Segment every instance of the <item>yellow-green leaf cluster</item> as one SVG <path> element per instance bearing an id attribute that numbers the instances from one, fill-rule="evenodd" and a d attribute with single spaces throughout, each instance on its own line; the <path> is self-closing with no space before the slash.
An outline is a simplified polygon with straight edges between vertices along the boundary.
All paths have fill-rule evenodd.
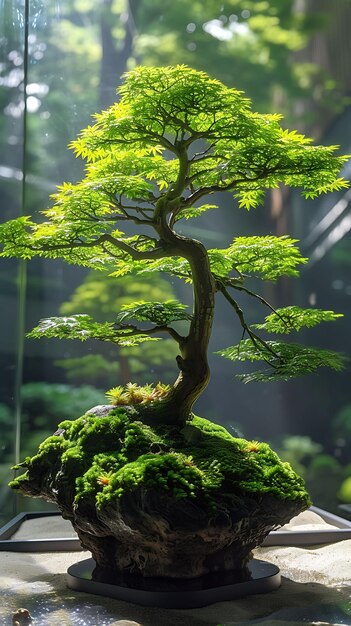
<path id="1" fill-rule="evenodd" d="M 27 336 L 30 338 L 43 338 L 76 339 L 82 341 L 89 339 L 95 339 L 103 341 L 109 341 L 122 346 L 130 346 L 137 345 L 146 341 L 156 341 L 157 339 L 146 334 L 135 332 L 131 332 L 131 330 L 119 328 L 113 324 L 108 322 L 100 323 L 94 321 L 89 315 L 82 314 L 65 317 L 52 317 L 41 320 L 38 326 L 33 329 Z"/>
<path id="2" fill-rule="evenodd" d="M 124 323 L 126 320 L 135 319 L 139 321 L 149 321 L 159 325 L 166 325 L 173 321 L 190 320 L 191 316 L 184 310 L 188 307 L 176 300 L 168 300 L 163 302 L 153 301 L 155 302 L 147 302 L 143 301 L 122 305 L 121 309 L 116 318 L 116 323 Z"/>
<path id="3" fill-rule="evenodd" d="M 311 328 L 322 322 L 329 321 L 334 321 L 342 317 L 344 314 L 339 314 L 332 311 L 311 308 L 307 310 L 297 306 L 287 306 L 289 307 L 278 308 L 265 318 L 264 323 L 252 325 L 255 329 L 262 330 L 271 333 L 282 333 L 287 334 L 293 331 L 299 331 L 302 327 Z"/>
<path id="4" fill-rule="evenodd" d="M 245 383 L 249 382 L 284 381 L 306 374 L 312 373 L 321 367 L 328 367 L 339 372 L 345 365 L 345 358 L 342 354 L 329 350 L 276 341 L 254 342 L 251 338 L 243 340 L 238 344 L 220 351 L 216 353 L 233 361 L 247 361 L 251 362 L 264 361 L 271 367 L 237 376 Z"/>

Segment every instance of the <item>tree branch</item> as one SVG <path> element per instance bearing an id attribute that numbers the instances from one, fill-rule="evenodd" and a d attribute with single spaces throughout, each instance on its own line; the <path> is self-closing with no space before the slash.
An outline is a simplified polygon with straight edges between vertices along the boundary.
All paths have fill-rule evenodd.
<path id="1" fill-rule="evenodd" d="M 191 206 L 198 200 L 204 196 L 215 192 L 219 192 L 228 191 L 233 189 L 239 185 L 243 183 L 253 183 L 261 179 L 264 179 L 267 175 L 267 173 L 261 170 L 261 172 L 255 176 L 250 178 L 246 177 L 239 179 L 233 180 L 226 184 L 214 184 L 207 187 L 202 187 L 195 191 L 189 196 L 185 200 L 182 207 L 187 207 Z M 188 182 L 192 183 L 191 178 Z"/>
<path id="2" fill-rule="evenodd" d="M 263 353 L 263 351 L 259 344 L 260 344 L 277 359 L 280 361 L 280 356 L 260 337 L 250 329 L 245 320 L 244 315 L 242 310 L 238 304 L 230 295 L 226 289 L 223 284 L 219 283 L 219 289 L 226 299 L 231 305 L 234 309 L 238 316 L 241 325 L 243 329 L 243 338 L 246 331 L 256 349 Z M 264 359 L 268 364 L 274 368 L 278 367 L 263 356 Z"/>
<path id="3" fill-rule="evenodd" d="M 151 328 L 145 329 L 141 329 L 134 325 L 124 324 L 118 324 L 118 330 L 128 330 L 132 331 L 127 335 L 123 336 L 132 336 L 140 334 L 151 335 L 164 332 L 168 333 L 178 344 L 180 348 L 185 342 L 187 338 L 181 335 L 173 328 L 169 326 L 165 325 L 158 325 Z"/>
<path id="4" fill-rule="evenodd" d="M 217 144 L 213 143 L 209 145 L 207 149 L 201 152 L 197 153 L 196 152 L 190 160 L 191 163 L 196 162 L 202 161 L 203 160 L 212 158 L 216 158 L 217 155 L 212 154 L 214 153 L 208 154 L 210 151 Z M 220 155 L 219 158 L 221 158 Z"/>
<path id="5" fill-rule="evenodd" d="M 211 194 L 215 192 L 216 190 L 213 185 L 209 187 L 203 187 L 191 193 L 191 195 L 186 198 L 183 204 L 183 208 L 190 207 L 195 203 L 195 202 L 203 197 L 203 196 Z"/>
<path id="6" fill-rule="evenodd" d="M 27 246 L 32 250 L 40 252 L 43 251 L 51 252 L 49 251 L 80 248 L 89 248 L 109 243 L 130 255 L 135 260 L 150 260 L 163 258 L 174 253 L 174 250 L 167 244 L 163 243 L 163 245 L 148 251 L 141 251 L 137 250 L 122 240 L 115 238 L 109 234 L 104 234 L 97 239 L 89 242 L 79 241 L 76 240 L 69 243 L 52 245 L 42 245 L 41 247 Z"/>
<path id="7" fill-rule="evenodd" d="M 153 220 L 147 216 L 144 209 L 138 206 L 132 207 L 134 206 L 125 206 L 115 198 L 113 194 L 107 193 L 110 199 L 111 203 L 123 213 L 123 216 L 117 217 L 116 215 L 116 221 L 123 219 L 132 221 L 138 224 L 146 224 L 148 225 L 153 224 Z M 145 219 L 142 219 L 136 216 L 132 216 L 126 211 L 133 210 L 138 212 L 143 215 Z M 102 221 L 108 221 L 112 220 L 110 216 L 104 216 Z"/>
<path id="8" fill-rule="evenodd" d="M 231 283 L 229 278 L 228 282 L 227 280 L 227 285 L 237 290 L 242 291 L 247 294 L 257 299 L 263 304 L 266 306 L 275 314 L 285 323 L 284 319 L 272 305 L 260 295 L 253 292 L 247 288 L 235 282 Z M 221 282 L 220 280 L 217 282 Z"/>
<path id="9" fill-rule="evenodd" d="M 165 137 L 155 132 L 150 129 L 146 129 L 138 130 L 137 127 L 134 131 L 135 133 L 135 137 L 129 139 L 120 137 L 116 139 L 106 139 L 101 141 L 102 144 L 135 144 L 135 142 L 139 142 L 144 139 L 149 141 L 151 138 L 155 140 L 155 143 L 157 143 L 174 153 L 177 153 L 175 146 Z"/>

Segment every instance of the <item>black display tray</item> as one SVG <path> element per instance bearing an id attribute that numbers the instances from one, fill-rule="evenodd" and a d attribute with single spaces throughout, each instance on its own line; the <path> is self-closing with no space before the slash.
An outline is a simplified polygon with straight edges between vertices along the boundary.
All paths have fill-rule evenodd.
<path id="1" fill-rule="evenodd" d="M 20 513 L 1 528 L 0 529 L 0 551 L 33 552 L 68 551 L 78 551 L 82 549 L 78 537 L 68 537 L 25 539 L 10 539 L 24 521 L 45 517 L 60 516 L 61 514 L 55 510 L 48 512 L 28 512 Z M 351 521 L 335 515 L 316 507 L 311 507 L 311 511 L 317 514 L 327 523 L 337 527 L 336 529 L 310 530 L 296 530 L 286 531 L 282 530 L 272 531 L 265 539 L 262 546 L 294 546 L 313 545 L 337 542 L 346 539 L 351 539 Z"/>
<path id="2" fill-rule="evenodd" d="M 49 552 L 53 551 L 58 552 L 62 551 L 66 552 L 71 551 L 81 551 L 82 549 L 79 539 L 74 537 L 41 538 L 29 539 L 10 539 L 25 521 L 41 518 L 61 517 L 61 513 L 57 511 L 46 511 L 44 512 L 24 512 L 19 514 L 12 519 L 0 529 L 0 551 L 29 552 Z"/>
<path id="3" fill-rule="evenodd" d="M 223 575 L 219 574 L 215 576 L 187 580 L 165 579 L 150 578 L 140 582 L 140 577 L 136 577 L 127 584 L 122 580 L 112 580 L 105 575 L 102 581 L 94 580 L 93 575 L 96 565 L 94 559 L 87 559 L 69 567 L 67 573 L 67 583 L 69 588 L 76 590 L 104 596 L 146 606 L 174 609 L 188 609 L 201 607 L 217 602 L 228 601 L 244 596 L 261 593 L 267 593 L 279 588 L 281 581 L 280 570 L 276 565 L 259 560 L 253 559 L 248 565 L 251 578 L 244 582 L 232 580 L 229 572 Z"/>
<path id="4" fill-rule="evenodd" d="M 294 546 L 313 545 L 333 543 L 348 539 L 351 539 L 351 521 L 345 519 L 336 515 L 314 506 L 308 509 L 320 516 L 326 523 L 338 527 L 334 529 L 327 528 L 318 530 L 314 529 L 308 530 L 282 530 L 272 531 L 265 539 L 262 546 Z"/>

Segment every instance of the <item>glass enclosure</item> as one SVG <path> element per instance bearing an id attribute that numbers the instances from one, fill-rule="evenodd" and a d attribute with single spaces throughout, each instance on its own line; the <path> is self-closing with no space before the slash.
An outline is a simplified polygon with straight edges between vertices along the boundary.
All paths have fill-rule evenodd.
<path id="1" fill-rule="evenodd" d="M 187 64 L 206 71 L 227 84 L 245 90 L 259 112 L 276 110 L 285 114 L 285 124 L 315 135 L 321 143 L 340 144 L 342 153 L 351 153 L 351 107 L 345 94 L 350 93 L 349 73 L 341 71 L 347 62 L 349 32 L 343 26 L 351 16 L 348 0 L 331 3 L 296 0 L 257 2 L 240 0 L 179 2 L 153 0 L 0 0 L 1 22 L 0 94 L 1 118 L 0 196 L 2 221 L 22 215 L 36 215 L 50 204 L 49 196 L 62 181 L 78 181 L 84 167 L 66 147 L 89 122 L 93 113 L 112 104 L 122 73 L 138 64 Z M 176 374 L 174 347 L 165 342 L 158 346 L 114 350 L 94 344 L 26 339 L 26 333 L 42 318 L 60 314 L 87 313 L 108 321 L 121 304 L 142 299 L 178 298 L 191 303 L 189 287 L 161 276 L 148 283 L 127 277 L 117 283 L 57 260 L 36 259 L 29 262 L 0 259 L 1 340 L 0 419 L 0 512 L 3 522 L 18 511 L 45 508 L 45 503 L 15 497 L 7 486 L 12 475 L 11 466 L 33 452 L 44 438 L 54 432 L 62 419 L 79 417 L 89 407 L 106 402 L 104 391 L 121 383 L 171 382 Z M 196 413 L 225 425 L 230 431 L 254 439 L 267 439 L 305 478 L 316 505 L 337 512 L 340 504 L 351 503 L 351 399 L 349 393 L 349 373 L 325 373 L 287 383 L 243 385 L 235 376 L 237 368 L 213 354 L 210 359 L 212 374 L 210 385 L 196 407 Z M 223 210 L 214 217 L 206 215 L 183 229 L 214 247 L 227 247 L 235 235 L 288 233 L 301 241 L 302 252 L 312 258 L 299 283 L 285 279 L 266 285 L 264 295 L 276 307 L 292 303 L 344 312 L 345 319 L 305 333 L 301 331 L 303 341 L 350 354 L 351 251 L 350 246 L 350 190 L 308 202 L 281 188 L 268 195 L 264 206 L 250 213 L 237 209 L 231 196 L 218 199 Z M 241 331 L 224 303 L 218 309 L 212 344 L 213 351 L 240 341 Z M 261 321 L 264 314 L 252 301 L 249 321 Z M 343 174 L 350 179 L 350 164 Z"/>

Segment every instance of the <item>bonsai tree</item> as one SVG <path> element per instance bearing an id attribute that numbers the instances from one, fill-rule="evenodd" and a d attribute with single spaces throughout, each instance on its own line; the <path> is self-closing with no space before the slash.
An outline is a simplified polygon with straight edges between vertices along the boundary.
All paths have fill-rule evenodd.
<path id="1" fill-rule="evenodd" d="M 212 193 L 231 192 L 242 209 L 252 209 L 263 201 L 265 190 L 283 184 L 301 188 L 307 198 L 346 187 L 347 183 L 337 176 L 347 157 L 334 156 L 335 147 L 312 146 L 309 138 L 280 128 L 280 116 L 255 114 L 243 94 L 185 66 L 162 68 L 140 67 L 124 75 L 120 101 L 96 116 L 94 124 L 83 131 L 71 147 L 88 162 L 84 179 L 77 184 L 65 183 L 54 197 L 54 206 L 43 212 L 45 221 L 37 223 L 24 216 L 1 226 L 2 256 L 60 258 L 92 269 L 108 271 L 113 280 L 130 273 L 147 279 L 151 272 L 167 272 L 193 284 L 193 311 L 174 299 L 163 301 L 140 301 L 123 306 L 109 322 L 97 322 L 82 310 L 73 316 L 44 319 L 28 336 L 86 340 L 92 338 L 126 347 L 170 336 L 178 346 L 177 377 L 173 385 L 149 384 L 142 388 L 132 384 L 110 390 L 112 404 L 95 407 L 78 420 L 61 422 L 56 433 L 42 443 L 37 454 L 20 465 L 27 471 L 10 484 L 25 493 L 57 502 L 64 516 L 71 520 L 85 548 L 91 549 L 97 565 L 97 577 L 101 568 L 152 576 L 192 578 L 211 572 L 235 571 L 240 580 L 249 575 L 246 567 L 252 548 L 261 543 L 267 533 L 310 505 L 302 480 L 266 444 L 233 438 L 224 428 L 192 414 L 193 406 L 209 382 L 208 348 L 217 298 L 223 297 L 230 305 L 242 336 L 239 344 L 221 349 L 221 355 L 235 361 L 263 362 L 264 368 L 243 375 L 243 381 L 285 380 L 326 366 L 339 370 L 343 365 L 343 357 L 333 352 L 265 338 L 261 333 L 283 334 L 339 317 L 334 312 L 290 306 L 276 310 L 249 286 L 253 277 L 274 281 L 280 276 L 298 276 L 298 266 L 306 262 L 290 237 L 235 237 L 228 248 L 207 250 L 201 241 L 179 233 L 179 223 L 219 208 L 207 202 Z M 234 295 L 239 292 L 257 299 L 269 313 L 262 323 L 250 326 Z"/>

